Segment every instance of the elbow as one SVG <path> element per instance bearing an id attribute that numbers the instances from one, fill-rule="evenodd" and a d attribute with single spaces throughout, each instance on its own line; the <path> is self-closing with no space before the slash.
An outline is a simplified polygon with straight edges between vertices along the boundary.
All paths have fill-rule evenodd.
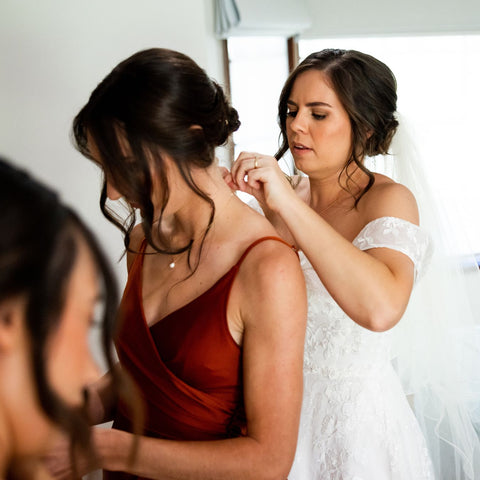
<path id="1" fill-rule="evenodd" d="M 384 332 L 389 330 L 394 327 L 396 323 L 391 323 L 384 321 L 372 321 L 370 325 L 367 328 L 372 331 L 378 333 Z"/>
<path id="2" fill-rule="evenodd" d="M 390 303 L 388 304 L 374 306 L 376 307 L 371 310 L 360 324 L 366 328 L 374 332 L 384 332 L 389 330 L 395 326 L 399 322 L 403 315 L 405 308 L 404 306 L 396 305 Z"/>

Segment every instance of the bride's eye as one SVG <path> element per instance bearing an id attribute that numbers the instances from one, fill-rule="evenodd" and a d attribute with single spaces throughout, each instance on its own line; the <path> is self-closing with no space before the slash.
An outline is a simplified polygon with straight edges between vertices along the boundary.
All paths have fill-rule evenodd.
<path id="1" fill-rule="evenodd" d="M 295 118 L 297 114 L 297 111 L 287 110 L 286 116 L 288 117 Z"/>

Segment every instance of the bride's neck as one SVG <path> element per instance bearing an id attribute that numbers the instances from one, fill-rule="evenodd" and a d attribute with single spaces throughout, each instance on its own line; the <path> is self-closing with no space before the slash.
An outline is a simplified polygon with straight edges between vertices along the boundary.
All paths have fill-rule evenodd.
<path id="1" fill-rule="evenodd" d="M 356 194 L 363 189 L 368 181 L 368 178 L 362 170 L 356 166 L 350 166 L 348 174 L 345 170 L 339 174 L 337 173 L 325 178 L 313 178 L 309 177 L 310 190 L 309 191 L 309 204 L 313 207 L 323 208 L 334 203 L 342 202 L 348 199 L 355 199 L 351 196 Z"/>

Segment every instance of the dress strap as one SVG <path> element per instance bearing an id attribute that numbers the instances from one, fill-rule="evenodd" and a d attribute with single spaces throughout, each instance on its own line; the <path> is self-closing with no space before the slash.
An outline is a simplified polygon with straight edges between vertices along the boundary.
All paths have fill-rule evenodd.
<path id="1" fill-rule="evenodd" d="M 135 257 L 130 265 L 128 269 L 128 271 L 129 275 L 131 271 L 133 271 L 136 266 L 140 264 L 141 266 L 143 263 L 143 259 L 144 257 L 147 244 L 146 238 L 143 238 L 137 252 L 133 252 L 135 253 Z"/>
<path id="2" fill-rule="evenodd" d="M 257 245 L 263 242 L 268 240 L 272 240 L 280 242 L 284 244 L 290 248 L 294 250 L 298 257 L 298 253 L 296 248 L 281 238 L 276 236 L 266 236 L 260 238 L 256 240 L 251 244 L 248 247 L 244 252 L 238 261 L 235 266 L 238 268 L 241 264 L 249 252 Z"/>
<path id="3" fill-rule="evenodd" d="M 140 245 L 139 252 L 137 253 L 143 254 L 145 253 L 147 245 L 147 241 L 144 237 Z"/>

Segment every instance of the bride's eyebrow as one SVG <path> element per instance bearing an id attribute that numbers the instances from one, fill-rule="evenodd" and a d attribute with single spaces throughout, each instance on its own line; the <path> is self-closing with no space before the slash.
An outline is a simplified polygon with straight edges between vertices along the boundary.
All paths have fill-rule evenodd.
<path id="1" fill-rule="evenodd" d="M 320 106 L 323 107 L 327 107 L 331 108 L 333 107 L 329 104 L 325 102 L 317 101 L 313 102 L 310 102 L 305 105 L 308 107 L 316 107 Z M 287 105 L 292 106 L 298 107 L 298 106 L 294 101 L 290 100 L 288 100 L 287 103 Z"/>
<path id="2" fill-rule="evenodd" d="M 311 107 L 318 107 L 316 106 L 327 107 L 331 108 L 333 107 L 329 104 L 325 102 L 321 102 L 319 101 L 317 102 L 310 102 L 306 104 L 306 106 Z"/>

